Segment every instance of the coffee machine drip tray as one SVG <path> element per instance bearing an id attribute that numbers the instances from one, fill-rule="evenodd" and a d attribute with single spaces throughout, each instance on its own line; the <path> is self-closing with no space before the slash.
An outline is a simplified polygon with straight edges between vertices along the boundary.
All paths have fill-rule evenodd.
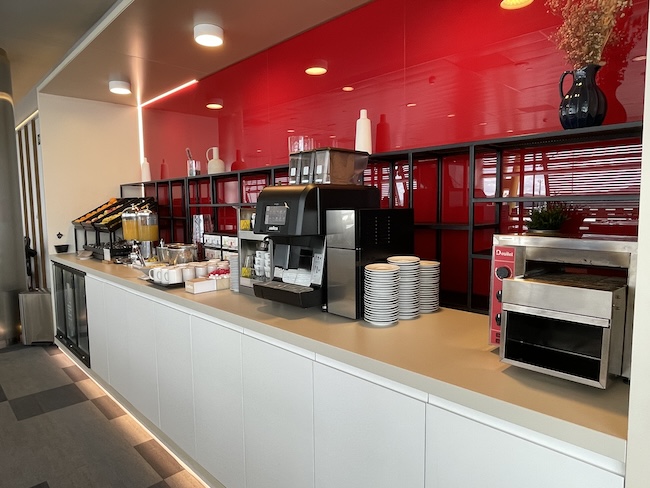
<path id="1" fill-rule="evenodd" d="M 253 283 L 254 293 L 256 297 L 267 299 L 305 308 L 321 305 L 323 301 L 321 288 L 313 288 L 309 286 L 300 285 L 278 281 L 268 281 L 270 282 Z"/>

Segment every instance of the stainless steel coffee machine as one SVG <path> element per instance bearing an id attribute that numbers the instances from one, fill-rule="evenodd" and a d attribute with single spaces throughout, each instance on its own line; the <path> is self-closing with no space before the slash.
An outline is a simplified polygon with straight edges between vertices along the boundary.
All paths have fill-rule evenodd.
<path id="1" fill-rule="evenodd" d="M 326 251 L 326 210 L 331 209 L 346 209 L 379 208 L 381 194 L 377 188 L 357 185 L 309 184 L 305 185 L 275 186 L 264 188 L 258 197 L 254 233 L 268 235 L 273 244 L 273 280 L 253 284 L 255 296 L 302 307 L 325 306 L 327 302 L 325 257 Z"/>

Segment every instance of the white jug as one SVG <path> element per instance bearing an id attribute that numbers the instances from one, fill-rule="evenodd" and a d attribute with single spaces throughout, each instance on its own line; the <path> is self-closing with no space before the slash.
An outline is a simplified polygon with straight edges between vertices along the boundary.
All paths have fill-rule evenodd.
<path id="1" fill-rule="evenodd" d="M 206 157 L 208 161 L 208 174 L 216 174 L 221 173 L 225 171 L 225 165 L 224 161 L 219 158 L 219 148 L 215 146 L 216 147 L 210 147 L 206 152 Z"/>

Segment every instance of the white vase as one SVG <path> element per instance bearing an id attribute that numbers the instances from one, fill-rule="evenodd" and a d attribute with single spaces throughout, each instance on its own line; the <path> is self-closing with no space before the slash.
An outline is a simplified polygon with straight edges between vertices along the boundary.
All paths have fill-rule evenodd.
<path id="1" fill-rule="evenodd" d="M 223 173 L 225 170 L 225 165 L 224 161 L 219 158 L 219 148 L 215 146 L 208 149 L 205 156 L 209 159 L 207 168 L 208 174 L 214 174 Z"/>
<path id="2" fill-rule="evenodd" d="M 372 154 L 371 122 L 368 118 L 366 109 L 360 109 L 360 116 L 356 123 L 355 151 L 363 151 Z"/>

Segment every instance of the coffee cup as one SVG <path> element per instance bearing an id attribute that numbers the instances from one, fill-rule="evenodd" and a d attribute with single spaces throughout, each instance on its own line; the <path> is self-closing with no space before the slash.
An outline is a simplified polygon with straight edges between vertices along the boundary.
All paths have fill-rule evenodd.
<path id="1" fill-rule="evenodd" d="M 149 270 L 149 278 L 155 283 L 161 284 L 162 280 L 162 267 L 156 267 Z"/>
<path id="2" fill-rule="evenodd" d="M 207 267 L 207 265 L 202 263 L 196 263 L 199 265 L 194 266 L 194 267 L 196 278 L 203 277 L 207 276 L 208 272 Z"/>
<path id="3" fill-rule="evenodd" d="M 169 267 L 167 268 L 163 268 L 162 273 L 162 278 L 161 282 L 165 285 L 176 284 L 183 282 L 183 268 Z"/>
<path id="4" fill-rule="evenodd" d="M 195 267 L 191 266 L 187 266 L 182 269 L 182 273 L 183 281 L 188 281 L 195 278 L 196 276 L 195 271 Z"/>

